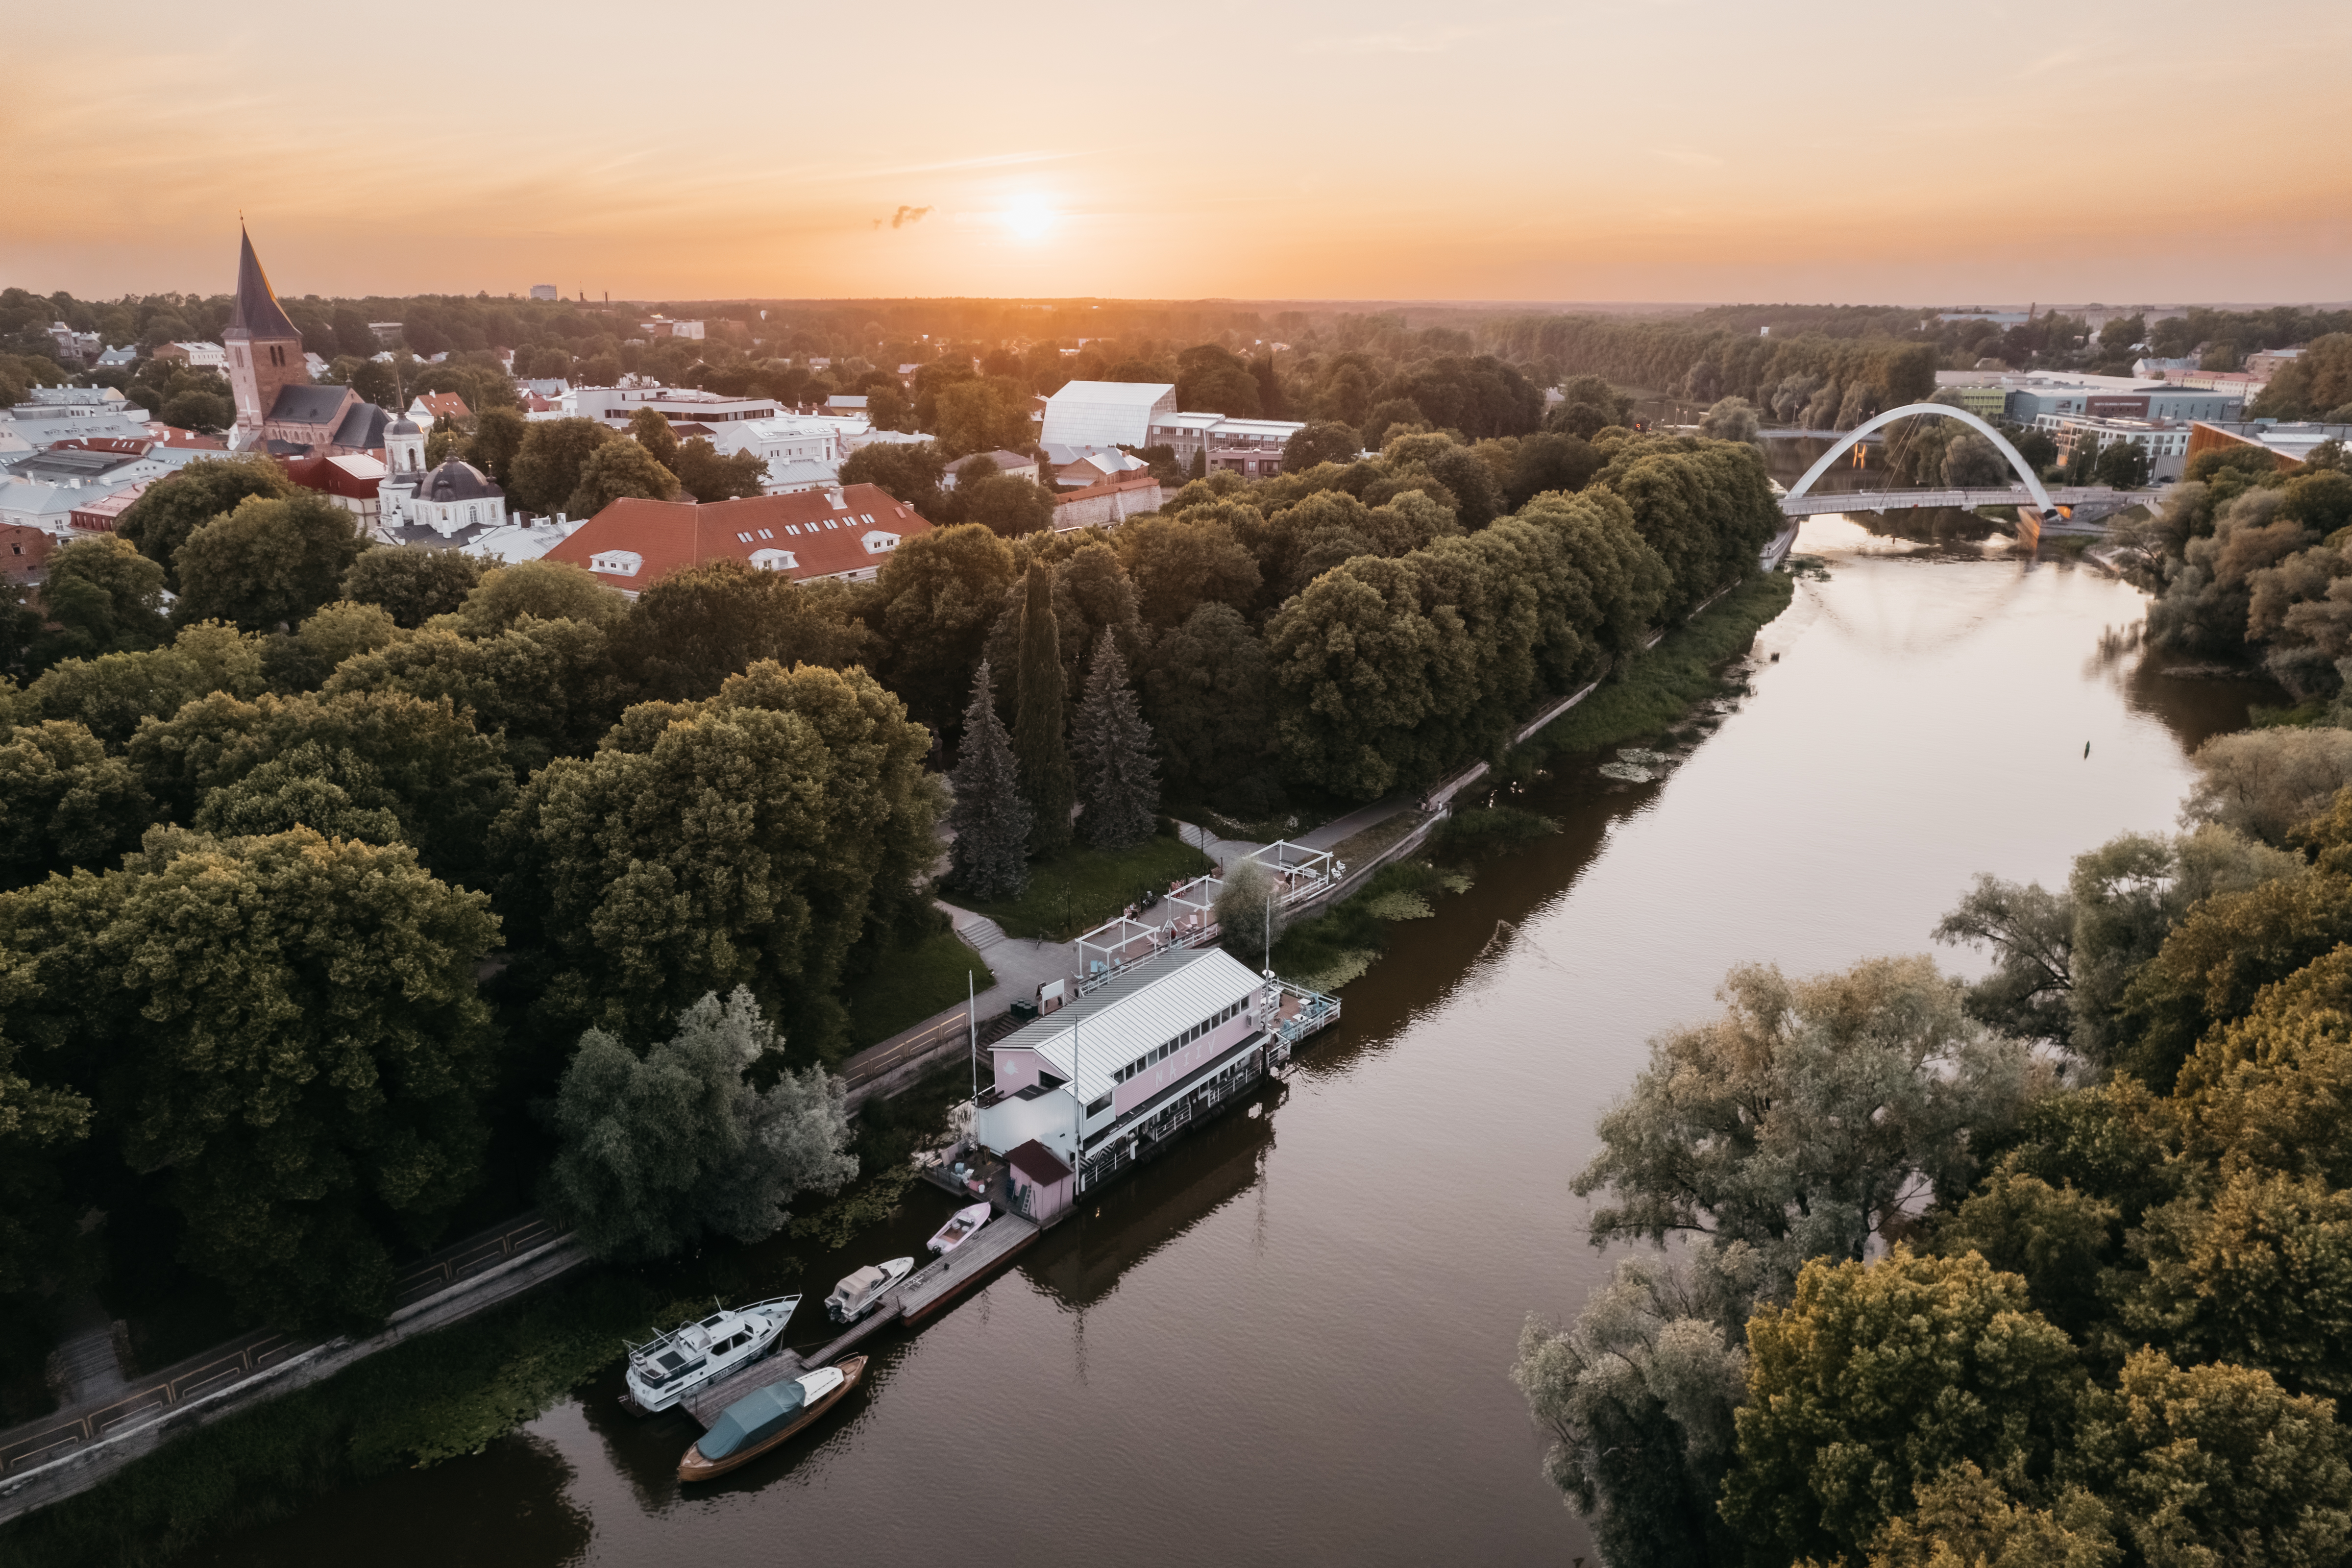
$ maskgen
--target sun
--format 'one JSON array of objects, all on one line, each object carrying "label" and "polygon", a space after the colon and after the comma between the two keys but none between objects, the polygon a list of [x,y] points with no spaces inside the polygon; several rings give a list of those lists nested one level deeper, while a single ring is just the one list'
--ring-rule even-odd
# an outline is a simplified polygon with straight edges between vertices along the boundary
[{"label": "sun", "polygon": [[1060,215],[1043,198],[1030,196],[1017,199],[1002,211],[1000,218],[1008,232],[1016,239],[1033,243],[1046,237],[1059,222]]}]

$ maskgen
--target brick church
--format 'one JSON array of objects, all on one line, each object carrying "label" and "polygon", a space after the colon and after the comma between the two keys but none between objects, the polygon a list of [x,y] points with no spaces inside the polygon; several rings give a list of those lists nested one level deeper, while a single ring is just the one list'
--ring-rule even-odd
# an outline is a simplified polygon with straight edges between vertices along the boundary
[{"label": "brick church", "polygon": [[364,455],[385,460],[386,432],[397,416],[363,400],[350,387],[312,384],[304,361],[301,334],[279,305],[247,234],[243,236],[237,283],[231,319],[222,335],[236,408],[236,423],[228,444],[239,451],[258,449],[284,458]]}]

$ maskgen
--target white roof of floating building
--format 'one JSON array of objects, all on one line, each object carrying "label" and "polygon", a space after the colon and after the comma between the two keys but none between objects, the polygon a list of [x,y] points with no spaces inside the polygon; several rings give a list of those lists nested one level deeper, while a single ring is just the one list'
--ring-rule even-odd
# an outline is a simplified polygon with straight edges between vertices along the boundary
[{"label": "white roof of floating building", "polygon": [[1267,983],[1221,948],[1171,950],[1138,963],[1059,1009],[1024,1026],[990,1047],[993,1051],[1025,1049],[1036,1052],[1048,1071],[1068,1082],[1075,1077],[1081,1100],[1090,1102],[1114,1089],[1116,1070],[1229,1005],[1244,1001]]}]

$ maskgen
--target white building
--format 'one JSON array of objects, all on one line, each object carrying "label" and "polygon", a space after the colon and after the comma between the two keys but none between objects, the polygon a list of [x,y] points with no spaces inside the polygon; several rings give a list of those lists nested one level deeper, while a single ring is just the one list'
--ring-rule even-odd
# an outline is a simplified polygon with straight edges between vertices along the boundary
[{"label": "white building", "polygon": [[1212,412],[1181,412],[1153,421],[1146,446],[1169,445],[1181,463],[1190,464],[1197,454],[1207,453],[1207,467],[1255,477],[1279,473],[1285,444],[1306,426],[1302,422],[1234,417]]},{"label": "white building", "polygon": [[2179,479],[2185,468],[2191,430],[2189,423],[2066,415],[2041,415],[2034,421],[2035,426],[2050,434],[2056,444],[2060,462],[2070,462],[2085,441],[2093,441],[2102,449],[2122,440],[2138,447],[2147,460],[2149,478],[2158,483]]},{"label": "white building", "polygon": [[487,530],[459,547],[462,552],[508,565],[540,559],[588,520],[572,520],[560,513],[554,518],[540,518],[526,523],[509,522]]},{"label": "white building", "polygon": [[1178,412],[1173,384],[1072,381],[1047,398],[1040,442],[1080,447],[1150,445],[1150,426]]},{"label": "white building", "polygon": [[762,490],[771,496],[837,485],[840,466],[846,455],[838,421],[790,415],[772,418],[733,422],[701,427],[677,426],[678,435],[701,434],[723,455],[750,450],[767,464]]},{"label": "white building", "polygon": [[537,284],[530,286],[529,298],[534,300],[554,301],[559,298],[559,291],[556,285],[549,284]]},{"label": "white building", "polygon": [[614,428],[625,428],[639,408],[651,407],[675,424],[692,423],[716,427],[739,421],[773,419],[782,411],[772,398],[733,398],[694,388],[647,386],[606,387],[580,387],[572,393],[574,416],[600,420]]},{"label": "white building", "polygon": [[[227,365],[226,353],[223,345],[208,342],[178,342],[157,350],[155,358],[182,358],[190,367],[226,372]],[[166,353],[166,349],[178,352]]]},{"label": "white building", "polygon": [[1171,949],[1098,983],[1092,991],[1016,1030],[990,1048],[993,1083],[976,1100],[974,1133],[981,1145],[1001,1157],[1034,1141],[1078,1171],[1081,1191],[1132,1162],[1188,1122],[1220,1107],[1258,1079],[1267,1066],[1279,997],[1276,986],[1218,948]]}]

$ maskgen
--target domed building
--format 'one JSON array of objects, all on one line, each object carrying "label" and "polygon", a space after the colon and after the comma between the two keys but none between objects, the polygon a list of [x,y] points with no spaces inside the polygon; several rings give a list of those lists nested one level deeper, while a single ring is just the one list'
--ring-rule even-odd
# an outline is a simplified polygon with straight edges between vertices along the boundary
[{"label": "domed building", "polygon": [[[398,529],[428,529],[444,540],[504,525],[508,510],[502,489],[478,468],[454,457],[430,469],[395,468],[383,481],[381,502],[383,531],[390,533]],[[396,426],[387,449],[398,451]]]}]

